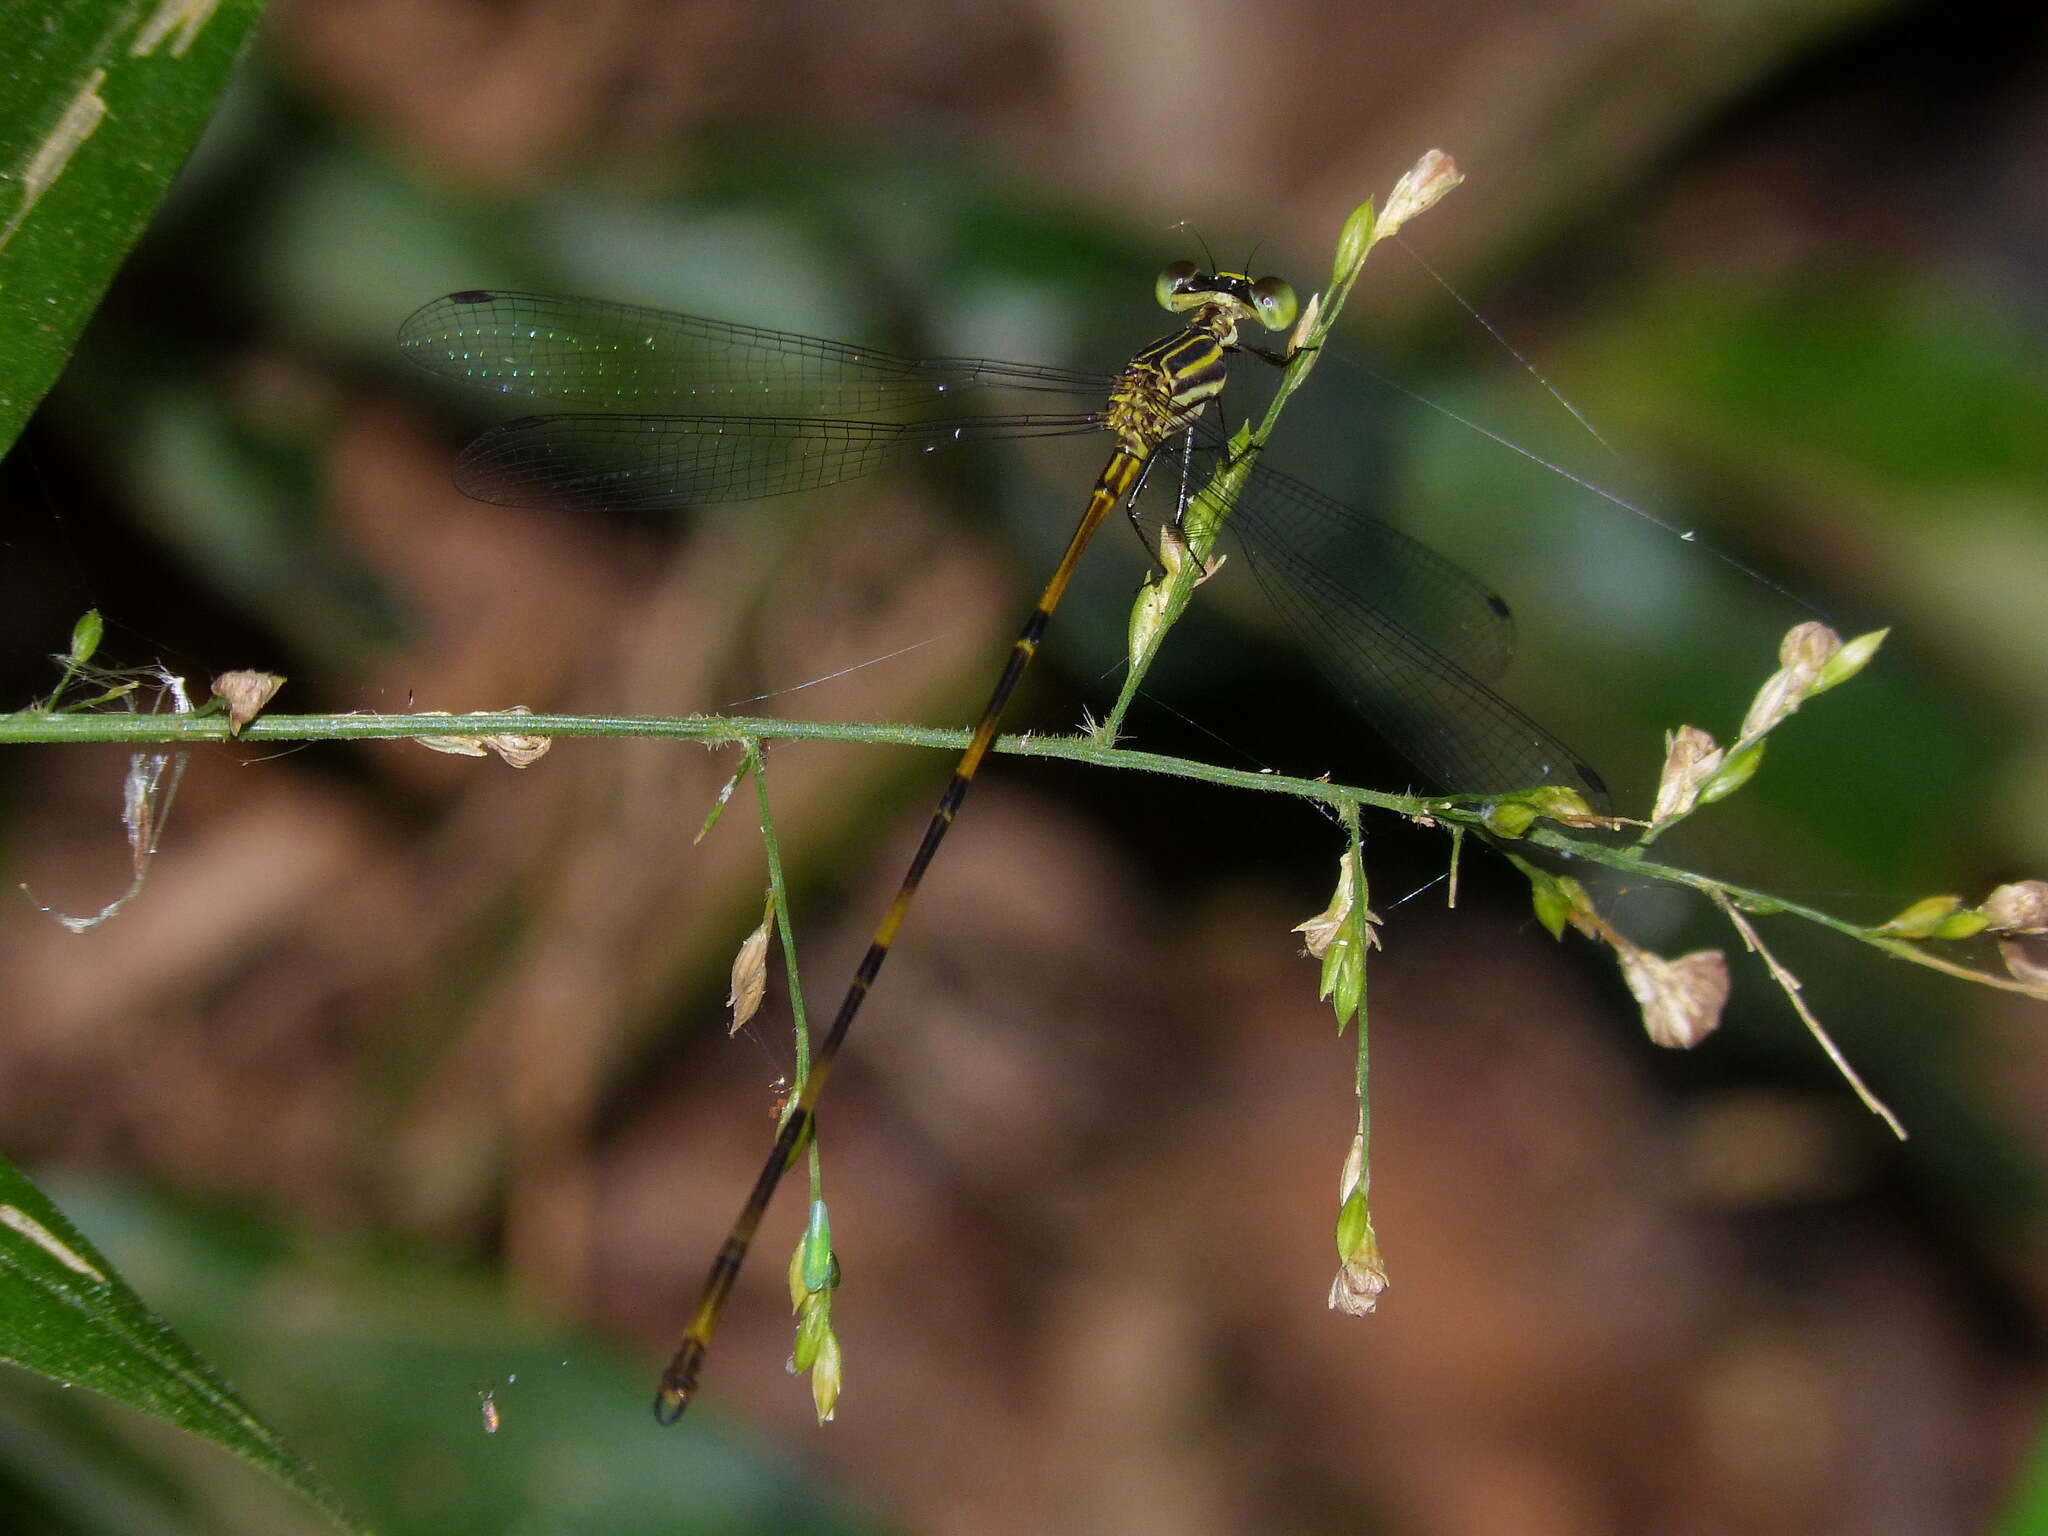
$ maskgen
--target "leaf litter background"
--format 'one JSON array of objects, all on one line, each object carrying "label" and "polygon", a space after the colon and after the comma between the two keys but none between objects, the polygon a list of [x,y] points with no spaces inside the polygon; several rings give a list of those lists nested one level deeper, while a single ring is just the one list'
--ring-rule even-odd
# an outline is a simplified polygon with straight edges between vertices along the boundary
[{"label": "leaf litter background", "polygon": [[[1323,904],[1339,839],[1306,811],[1005,759],[987,771],[858,1034],[824,1122],[849,1381],[839,1421],[821,1433],[789,1378],[782,1274],[800,1203],[779,1207],[718,1345],[703,1417],[658,1437],[644,1404],[697,1280],[764,1148],[787,1051],[779,999],[735,1042],[719,1028],[725,969],[765,881],[744,798],[700,848],[688,841],[734,762],[690,746],[567,742],[525,774],[394,744],[195,754],[146,894],[103,932],[73,939],[19,903],[1,917],[0,1127],[91,1235],[382,1528],[1325,1531],[1977,1531],[2018,1497],[2040,1416],[2042,1262],[2034,1219],[2044,1073],[2040,1011],[1773,930],[1817,1007],[1916,1134],[1899,1150],[1832,1079],[1752,964],[1723,1035],[1690,1058],[1659,1059],[1599,957],[1549,944],[1498,867],[1474,859],[1456,914],[1433,893],[1393,910],[1372,982],[1376,1217],[1394,1285],[1370,1322],[1324,1311],[1350,1067],[1287,928]],[[1314,286],[1341,214],[1439,144],[1471,179],[1411,237],[1622,449],[1583,439],[1398,250],[1374,257],[1351,327],[1362,360],[1652,502],[1851,627],[1898,626],[1879,668],[1796,721],[1751,792],[1691,827],[1673,854],[1860,917],[2044,869],[2042,155],[2040,26],[1995,13],[1880,6],[1269,8],[1244,47],[1218,46],[1216,14],[1169,6],[279,6],[262,50],[5,477],[9,696],[31,698],[78,609],[96,601],[125,660],[290,673],[279,708],[705,710],[933,641],[763,707],[806,718],[956,720],[971,713],[1093,466],[1004,459],[651,526],[474,506],[447,486],[452,452],[486,414],[402,372],[389,337],[416,303],[478,283],[590,292],[907,348],[1101,362],[1158,332],[1148,281],[1191,237]],[[1364,383],[1295,434],[1318,483],[1389,509],[1508,592],[1524,622],[1513,695],[1640,794],[1667,725],[1730,726],[1798,608]],[[784,745],[768,761],[812,1005],[829,1010],[945,776],[936,754]],[[1140,743],[1390,784],[1403,777],[1274,634],[1216,617],[1182,639]],[[133,1419],[13,1383],[7,1485],[23,1509],[67,1508],[63,1470],[111,1465],[193,1529],[289,1529],[268,1490]],[[10,758],[5,874],[61,908],[94,909],[125,881],[115,751]],[[1113,537],[1076,593],[1016,723],[1061,730],[1106,693],[1138,552]],[[1604,889],[1631,934],[1669,952],[1725,940],[1683,901]],[[1439,842],[1376,828],[1372,879],[1382,910],[1435,870]]]}]

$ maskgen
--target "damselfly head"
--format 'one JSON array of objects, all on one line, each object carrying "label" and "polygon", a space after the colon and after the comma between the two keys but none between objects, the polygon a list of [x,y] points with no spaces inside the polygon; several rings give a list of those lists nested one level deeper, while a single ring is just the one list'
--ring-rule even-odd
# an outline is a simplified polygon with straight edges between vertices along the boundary
[{"label": "damselfly head", "polygon": [[1297,296],[1289,283],[1273,275],[1252,280],[1243,274],[1227,272],[1205,273],[1190,261],[1179,261],[1164,269],[1157,281],[1154,294],[1161,306],[1176,314],[1223,303],[1234,311],[1236,319],[1254,321],[1271,331],[1281,331],[1293,326],[1299,311]]}]

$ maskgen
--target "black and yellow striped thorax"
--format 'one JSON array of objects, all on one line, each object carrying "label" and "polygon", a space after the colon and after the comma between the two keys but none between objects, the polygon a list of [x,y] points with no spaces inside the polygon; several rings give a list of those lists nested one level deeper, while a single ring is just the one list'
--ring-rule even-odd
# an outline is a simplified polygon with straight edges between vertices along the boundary
[{"label": "black and yellow striped thorax", "polygon": [[1192,421],[1224,388],[1227,352],[1235,345],[1237,318],[1227,307],[1219,305],[1201,309],[1189,328],[1151,343],[1136,355],[1119,376],[1103,419],[1124,450],[1141,459],[1147,458],[1159,444]]}]

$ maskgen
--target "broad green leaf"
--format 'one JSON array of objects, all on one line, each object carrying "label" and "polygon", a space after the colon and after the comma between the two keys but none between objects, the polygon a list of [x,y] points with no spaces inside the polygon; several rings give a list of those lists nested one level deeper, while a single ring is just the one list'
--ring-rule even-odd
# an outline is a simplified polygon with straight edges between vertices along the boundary
[{"label": "broad green leaf", "polygon": [[[495,1272],[446,1263],[385,1236],[358,1243],[341,1232],[275,1224],[248,1210],[222,1210],[81,1181],[60,1186],[64,1207],[118,1252],[158,1306],[256,1401],[288,1407],[294,1443],[310,1453],[381,1536],[878,1536],[879,1527],[838,1506],[810,1472],[775,1455],[721,1414],[723,1399],[693,1407],[686,1429],[662,1430],[649,1410],[655,1357],[647,1347],[627,1355],[520,1307]],[[305,1536],[313,1522],[275,1519],[270,1485],[252,1477],[219,1478],[214,1449],[187,1438],[124,1432],[156,1428],[85,1393],[56,1391],[38,1377],[0,1373],[0,1528],[60,1536]],[[779,1387],[793,1413],[809,1394],[800,1383]],[[35,1521],[21,1523],[22,1491],[38,1498]],[[125,1508],[102,1518],[109,1494],[126,1492]],[[69,1515],[85,1506],[67,1525],[42,1517],[44,1505]],[[31,1436],[38,1449],[25,1467],[21,1448]]]},{"label": "broad green leaf", "polygon": [[64,365],[76,338],[194,144],[263,7],[258,0],[15,0],[0,9],[0,263],[0,455],[5,453]]},{"label": "broad green leaf", "polygon": [[270,1429],[218,1374],[129,1288],[112,1265],[17,1168],[0,1158],[0,1359],[67,1384],[86,1387],[205,1437],[259,1467],[319,1506],[345,1530],[361,1530],[317,1473]]}]

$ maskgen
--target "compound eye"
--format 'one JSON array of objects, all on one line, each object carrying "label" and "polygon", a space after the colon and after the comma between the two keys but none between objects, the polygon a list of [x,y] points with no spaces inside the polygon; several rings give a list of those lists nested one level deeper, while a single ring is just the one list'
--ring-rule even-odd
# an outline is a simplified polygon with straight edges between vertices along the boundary
[{"label": "compound eye", "polygon": [[1251,286],[1252,304],[1261,322],[1268,330],[1281,331],[1294,326],[1300,312],[1297,297],[1290,284],[1274,275],[1258,278]]},{"label": "compound eye", "polygon": [[1199,268],[1191,261],[1178,261],[1165,268],[1158,278],[1155,287],[1155,298],[1162,308],[1173,310],[1181,307],[1175,302],[1178,297],[1186,293],[1192,283],[1199,275]]}]

